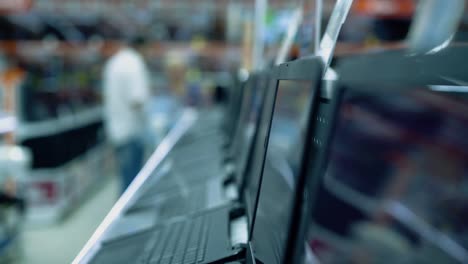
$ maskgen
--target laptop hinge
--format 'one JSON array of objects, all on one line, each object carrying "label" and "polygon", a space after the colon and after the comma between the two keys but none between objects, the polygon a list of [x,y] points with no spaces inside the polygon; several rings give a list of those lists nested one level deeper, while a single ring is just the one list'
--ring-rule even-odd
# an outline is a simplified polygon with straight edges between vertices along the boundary
[{"label": "laptop hinge", "polygon": [[227,186],[231,184],[235,184],[236,181],[234,173],[227,172],[223,180],[223,186]]},{"label": "laptop hinge", "polygon": [[232,206],[230,211],[229,214],[230,219],[235,219],[240,217],[246,215],[246,211],[244,206],[237,202],[235,202]]},{"label": "laptop hinge", "polygon": [[210,264],[223,264],[237,261],[242,260],[245,258],[245,254],[246,250],[245,245],[244,246],[240,246],[240,244],[238,249],[235,245],[235,247],[233,247],[234,253],[235,254],[210,262]]},{"label": "laptop hinge", "polygon": [[224,186],[229,184],[231,183],[235,183],[235,165],[231,162],[226,164],[225,163],[224,169],[225,167],[225,174],[223,178],[223,184]]}]

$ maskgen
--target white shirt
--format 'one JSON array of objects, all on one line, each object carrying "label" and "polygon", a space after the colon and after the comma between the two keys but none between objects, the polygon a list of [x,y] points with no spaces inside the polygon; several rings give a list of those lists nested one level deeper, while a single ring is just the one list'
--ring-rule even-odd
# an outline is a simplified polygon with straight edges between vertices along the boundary
[{"label": "white shirt", "polygon": [[[117,144],[121,144],[126,142],[141,135],[145,125],[144,106],[147,101],[150,94],[147,68],[141,55],[134,50],[129,48],[121,49],[121,50],[109,59],[104,68],[103,74],[104,96],[104,109],[106,124],[106,132],[112,143]],[[135,107],[139,105],[142,107]]]}]

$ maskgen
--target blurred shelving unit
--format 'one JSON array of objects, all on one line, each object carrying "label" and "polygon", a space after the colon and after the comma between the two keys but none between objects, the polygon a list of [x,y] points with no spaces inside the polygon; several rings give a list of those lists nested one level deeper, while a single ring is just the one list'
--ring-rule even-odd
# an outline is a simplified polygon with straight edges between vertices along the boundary
[{"label": "blurred shelving unit", "polygon": [[110,159],[110,153],[103,137],[102,127],[103,121],[99,83],[99,56],[94,56],[95,50],[68,42],[56,43],[53,49],[47,50],[48,43],[37,41],[20,42],[12,40],[5,40],[0,43],[1,51],[8,57],[15,56],[21,60],[20,69],[5,69],[1,74],[1,104],[5,114],[0,114],[0,131],[8,144],[17,144],[31,153],[31,166],[18,181],[18,185],[21,189],[28,208],[25,216],[28,223],[35,224],[52,224],[57,222],[67,213],[80,204],[82,200],[110,174],[110,165],[106,167]]},{"label": "blurred shelving unit", "polygon": [[[0,60],[13,61],[22,71],[21,76],[10,91],[10,111],[15,117],[15,126],[10,141],[31,151],[31,168],[21,183],[28,206],[26,220],[32,224],[54,224],[77,206],[108,175],[112,175],[112,156],[104,137],[100,76],[104,63],[114,50],[119,38],[136,33],[144,34],[150,41],[144,51],[154,79],[166,76],[168,55],[174,54],[184,57],[183,65],[188,65],[186,71],[202,75],[208,83],[198,84],[213,87],[220,75],[240,64],[242,45],[239,37],[229,38],[223,25],[228,24],[226,17],[231,1],[121,1],[22,0],[5,4],[0,1],[0,26],[8,30],[0,33]],[[240,16],[235,19],[234,27],[238,32],[243,30],[242,24],[235,24],[245,19]],[[248,9],[251,5],[250,1],[239,1],[240,11]],[[172,89],[168,84],[163,82],[159,90]],[[5,123],[12,122],[7,117]],[[0,132],[3,123],[0,119]]]},{"label": "blurred shelving unit", "polygon": [[[90,99],[86,97],[90,94],[87,90],[96,88],[91,78],[82,79],[79,75],[85,69],[74,69],[70,70],[63,67],[55,76],[44,78],[44,71],[38,70],[30,71],[21,83],[17,93],[18,101],[17,108],[19,119],[15,133],[16,143],[30,149],[32,156],[32,169],[22,181],[22,185],[28,205],[26,220],[31,224],[51,224],[55,223],[80,204],[82,200],[110,174],[108,163],[110,153],[103,138],[102,126],[103,120],[102,111],[97,94]],[[45,96],[42,96],[44,86],[48,89]],[[63,96],[67,90],[73,90],[68,96]],[[70,79],[60,80],[63,76],[71,76]],[[80,83],[82,87],[73,87]],[[40,111],[42,115],[34,115]],[[50,87],[51,84],[57,87]]]},{"label": "blurred shelving unit", "polygon": [[[41,137],[50,135],[55,134],[62,133],[69,130],[78,129],[87,125],[98,122],[102,120],[102,107],[92,107],[92,108],[81,111],[77,113],[64,115],[54,119],[36,122],[26,123],[20,123],[17,128],[16,137],[20,140],[24,140],[37,137]],[[2,120],[0,120],[0,131],[2,130],[1,125]]]}]

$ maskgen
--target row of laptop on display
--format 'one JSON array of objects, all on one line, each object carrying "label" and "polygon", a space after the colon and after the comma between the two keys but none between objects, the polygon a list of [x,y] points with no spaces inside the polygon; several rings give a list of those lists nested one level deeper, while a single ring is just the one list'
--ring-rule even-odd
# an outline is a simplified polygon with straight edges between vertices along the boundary
[{"label": "row of laptop on display", "polygon": [[234,91],[223,111],[203,114],[173,148],[161,168],[154,172],[125,210],[120,225],[102,243],[89,263],[150,263],[154,264],[229,263],[468,263],[468,140],[465,135],[468,127],[468,87],[463,86],[468,80],[463,59],[468,56],[468,46],[452,46],[434,54],[409,56],[402,50],[343,58],[336,63],[337,80],[323,80],[325,68],[321,59],[313,57],[285,63],[266,71],[254,73]]}]

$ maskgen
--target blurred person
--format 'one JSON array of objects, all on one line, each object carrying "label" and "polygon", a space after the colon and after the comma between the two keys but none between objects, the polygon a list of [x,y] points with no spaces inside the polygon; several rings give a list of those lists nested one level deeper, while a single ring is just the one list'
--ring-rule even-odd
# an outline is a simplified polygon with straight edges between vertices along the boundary
[{"label": "blurred person", "polygon": [[144,156],[144,134],[146,121],[145,108],[150,94],[149,87],[149,79],[147,67],[143,57],[139,51],[144,43],[144,38],[138,37],[119,44],[116,52],[110,57],[103,70],[104,99],[106,133],[110,141],[114,148],[121,176],[122,193],[128,187],[141,168]]}]

